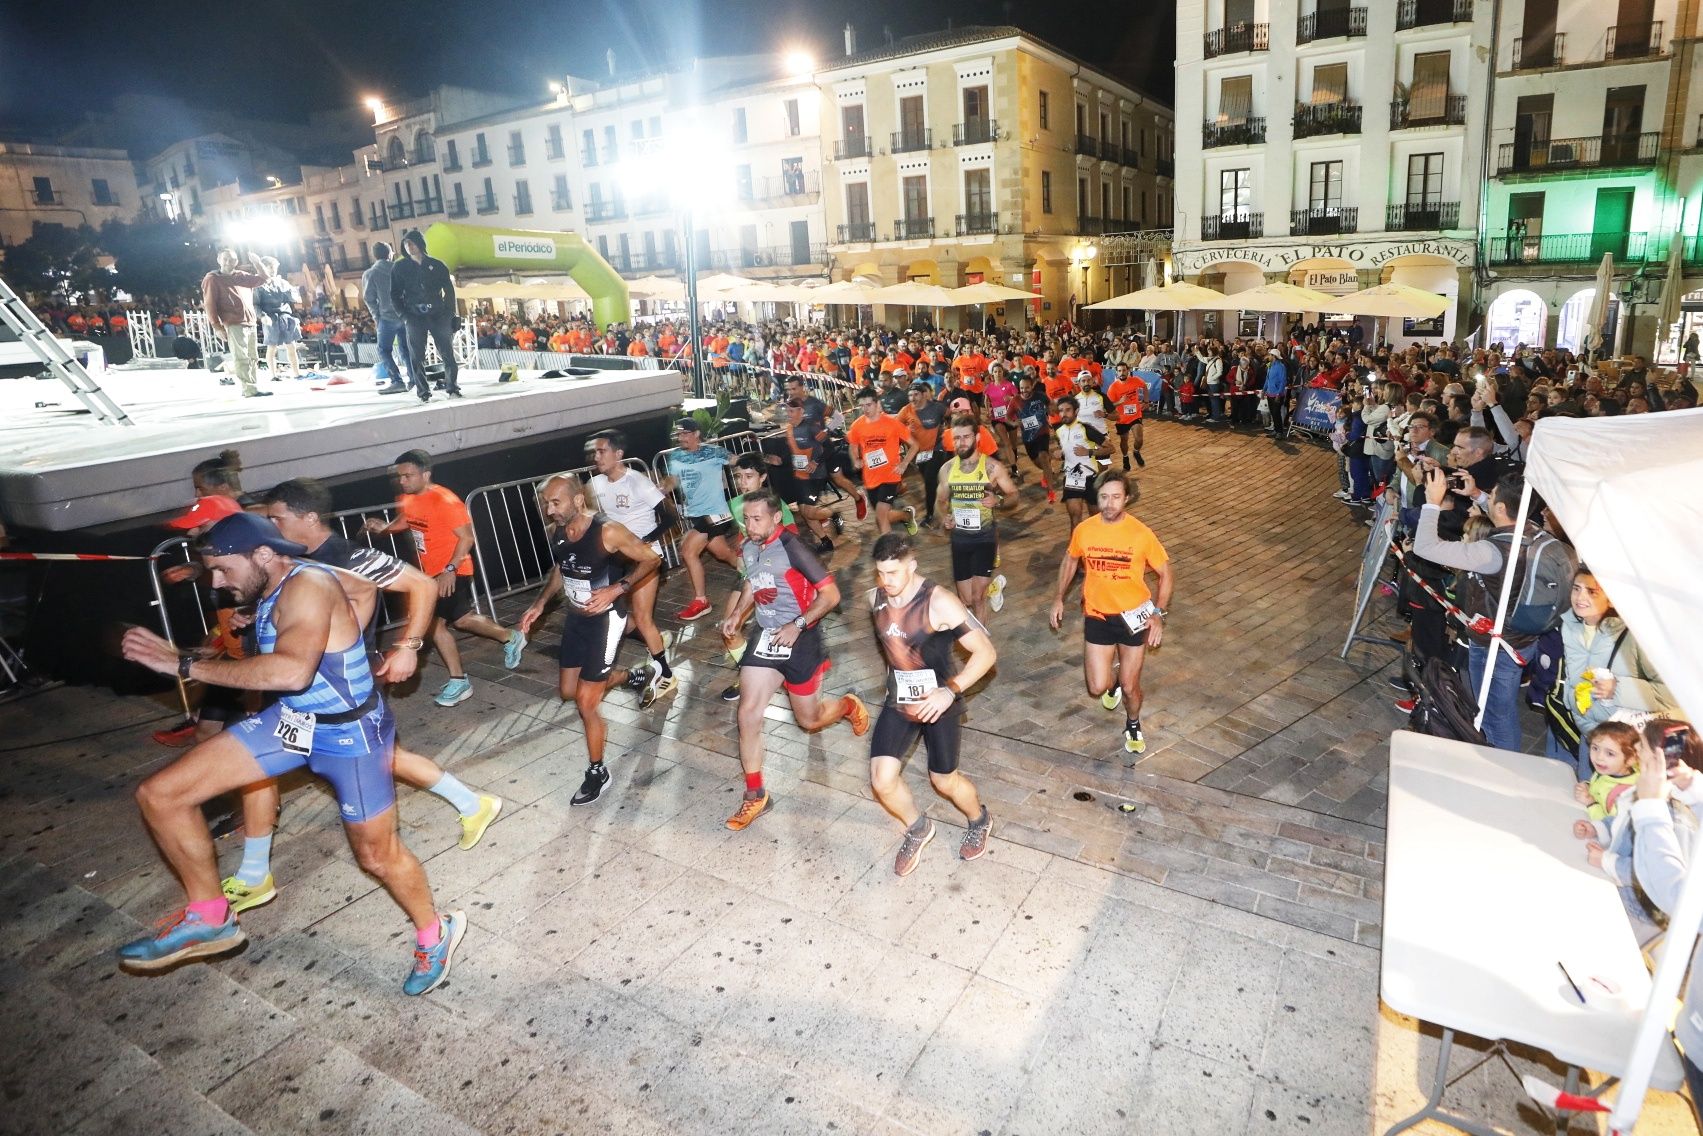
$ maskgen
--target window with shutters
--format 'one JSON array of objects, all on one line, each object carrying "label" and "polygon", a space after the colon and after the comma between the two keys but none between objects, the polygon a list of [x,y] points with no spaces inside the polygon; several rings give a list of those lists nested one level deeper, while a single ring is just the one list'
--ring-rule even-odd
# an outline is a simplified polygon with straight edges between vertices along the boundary
[{"label": "window with shutters", "polygon": [[1344,63],[1318,64],[1313,70],[1313,82],[1310,102],[1314,105],[1329,105],[1347,102],[1348,66]]},{"label": "window with shutters", "polygon": [[1444,155],[1440,153],[1414,154],[1409,156],[1406,195],[1406,205],[1434,208],[1442,204]]},{"label": "window with shutters", "polygon": [[1252,114],[1252,76],[1226,76],[1221,81],[1218,118],[1218,124],[1245,125]]},{"label": "window with shutters", "polygon": [[1227,169],[1220,172],[1220,191],[1219,214],[1221,219],[1240,221],[1248,219],[1251,203],[1251,171],[1247,169]]},{"label": "window with shutters", "polygon": [[1446,51],[1417,54],[1415,58],[1409,98],[1411,119],[1420,121],[1445,118],[1447,109],[1451,54]]},{"label": "window with shutters", "polygon": [[1311,210],[1340,210],[1342,202],[1343,162],[1338,161],[1311,162],[1310,173],[1309,206]]}]

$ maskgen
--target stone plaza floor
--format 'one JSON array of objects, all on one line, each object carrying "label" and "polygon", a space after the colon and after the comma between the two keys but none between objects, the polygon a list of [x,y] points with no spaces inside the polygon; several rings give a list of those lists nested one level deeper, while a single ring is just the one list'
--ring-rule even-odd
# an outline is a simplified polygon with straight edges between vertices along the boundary
[{"label": "stone plaza floor", "polygon": [[[1000,667],[971,697],[963,762],[995,819],[989,855],[970,864],[955,858],[962,819],[929,791],[920,756],[906,774],[942,829],[911,878],[891,874],[899,832],[867,790],[867,744],[843,727],[806,737],[778,701],[770,713],[767,778],[777,806],[742,834],[723,827],[741,792],[732,709],[717,697],[733,676],[709,619],[678,626],[684,579],[665,587],[658,617],[680,633],[681,690],[646,712],[624,691],[605,700],[612,784],[594,805],[569,807],[586,761],[576,714],[556,699],[555,616],[512,673],[492,643],[466,642],[474,698],[449,711],[431,704],[442,664],[393,701],[406,743],[507,804],[479,847],[460,852],[454,812],[436,797],[401,789],[400,815],[443,908],[464,908],[471,923],[449,982],[421,1000],[399,993],[412,949],[406,919],[351,858],[331,799],[316,782],[289,784],[274,853],[278,900],[242,917],[251,942],[236,956],[149,979],[120,974],[110,952],[182,900],[136,816],[137,780],[171,759],[147,734],[173,717],[164,701],[58,687],[0,706],[0,950],[8,1039],[0,1064],[0,1132],[201,1133],[1315,1133],[1375,1133],[1418,1108],[1438,1034],[1380,1006],[1378,984],[1387,736],[1404,722],[1390,702],[1394,651],[1362,646],[1340,661],[1364,525],[1336,501],[1333,455],[1260,437],[1153,422],[1134,512],[1155,529],[1177,566],[1171,619],[1146,668],[1148,752],[1124,754],[1119,719],[1083,693],[1078,620],[1056,635],[1045,625],[1067,523],[1032,487],[1002,529],[1009,602],[991,623]],[[850,522],[832,563],[847,601],[829,623],[830,689],[878,697],[883,673],[862,607],[872,530]],[[1454,1085],[1448,1101],[1518,1134],[1554,1130],[1497,1062]],[[1694,1132],[1681,1097],[1653,1094],[1640,1132]],[[924,535],[924,570],[949,582],[944,538]],[[220,863],[232,870],[241,842],[225,840]],[[716,606],[730,574],[710,568]]]}]

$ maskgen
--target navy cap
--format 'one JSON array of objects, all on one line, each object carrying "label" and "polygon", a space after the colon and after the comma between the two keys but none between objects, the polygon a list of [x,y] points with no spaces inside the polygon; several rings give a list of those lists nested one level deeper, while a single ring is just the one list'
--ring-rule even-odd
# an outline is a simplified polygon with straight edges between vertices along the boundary
[{"label": "navy cap", "polygon": [[286,540],[271,521],[256,514],[240,512],[219,520],[201,537],[200,548],[204,553],[214,555],[250,554],[258,547],[266,546],[281,554],[294,557],[304,556],[308,550],[303,545]]},{"label": "navy cap", "polygon": [[689,431],[695,433],[702,433],[701,424],[695,417],[682,417],[676,421],[675,428],[676,431]]}]

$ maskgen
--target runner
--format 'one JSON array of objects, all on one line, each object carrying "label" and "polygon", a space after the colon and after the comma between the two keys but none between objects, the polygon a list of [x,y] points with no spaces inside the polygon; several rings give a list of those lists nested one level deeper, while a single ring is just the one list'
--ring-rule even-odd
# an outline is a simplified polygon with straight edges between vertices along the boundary
[{"label": "runner", "polygon": [[732,459],[724,446],[703,443],[700,424],[692,417],[682,417],[676,424],[677,449],[667,459],[667,488],[680,490],[684,501],[687,530],[680,545],[680,557],[686,568],[694,599],[676,614],[678,619],[688,623],[710,613],[713,607],[707,599],[705,574],[701,558],[706,550],[726,565],[737,567],[738,559],[730,540],[735,531],[725,492],[723,471]]},{"label": "runner", "polygon": [[1107,399],[1097,385],[1094,372],[1085,366],[1074,374],[1077,390],[1074,396],[1078,410],[1078,420],[1103,435],[1109,436],[1111,429],[1107,421],[1109,408]]},{"label": "runner", "polygon": [[[744,522],[743,503],[748,496],[770,491],[766,462],[759,454],[747,453],[737,459],[733,476],[739,494],[728,503],[738,531],[739,540],[742,545],[747,535]],[[729,660],[737,670],[746,642],[742,632],[731,636],[722,634],[723,645]],[[782,497],[781,522],[783,530],[797,534],[799,530],[793,510]],[[739,698],[739,685],[737,680],[722,690],[721,699],[725,702],[737,702]],[[829,552],[833,549],[830,541],[824,541]],[[823,550],[819,546],[815,551],[820,555]]]},{"label": "runner", "polygon": [[[902,478],[916,451],[906,428],[897,419],[881,411],[878,391],[866,388],[858,396],[860,416],[847,432],[854,467],[860,470],[867,497],[874,506],[878,531],[884,535],[891,527],[891,510],[902,488]],[[913,508],[911,525],[915,524]]]},{"label": "runner", "polygon": [[[573,701],[585,731],[589,762],[582,784],[570,801],[576,805],[596,801],[611,777],[603,763],[607,729],[600,712],[600,704],[611,685],[630,685],[631,673],[614,666],[628,618],[628,597],[661,569],[661,556],[619,522],[600,518],[586,508],[585,486],[570,474],[548,478],[540,492],[540,509],[549,526],[548,539],[567,605],[559,652],[559,695],[563,701]],[[548,577],[519,623],[529,633],[557,595],[557,581]]]},{"label": "runner", "polygon": [[[1147,748],[1139,720],[1144,698],[1140,680],[1146,647],[1159,648],[1173,586],[1173,575],[1167,553],[1150,529],[1125,511],[1129,495],[1128,481],[1120,474],[1106,474],[1098,488],[1099,514],[1076,525],[1060,566],[1058,586],[1050,622],[1055,631],[1062,625],[1065,598],[1080,565],[1083,572],[1084,672],[1088,690],[1109,712],[1125,702],[1125,749],[1139,754]],[[1157,601],[1144,579],[1149,571],[1157,578]]]},{"label": "runner", "polygon": [[926,514],[921,523],[932,527],[936,522],[936,500],[941,462],[940,432],[947,415],[946,405],[933,397],[933,388],[928,382],[917,382],[912,385],[908,403],[898,414],[899,419],[909,431],[915,454],[914,465],[922,477]]},{"label": "runner", "polygon": [[[605,429],[593,434],[584,447],[587,459],[596,471],[590,482],[589,503],[596,502],[596,511],[625,528],[660,557],[663,549],[658,538],[667,526],[659,523],[658,508],[662,509],[672,524],[672,505],[653,482],[624,464],[625,435],[619,430]],[[665,637],[654,625],[654,608],[663,572],[657,571],[636,584],[629,599],[630,620],[651,657],[652,665],[644,671],[634,670],[634,682],[641,673],[647,679],[639,700],[642,709],[675,690],[678,684],[666,657],[672,636]]]},{"label": "runner", "polygon": [[740,663],[738,723],[740,756],[746,787],[740,809],[726,821],[728,829],[742,830],[773,806],[763,781],[765,712],[775,692],[784,686],[800,729],[814,733],[847,718],[854,734],[861,737],[869,728],[869,711],[854,693],[827,699],[818,694],[822,675],[830,666],[819,622],[839,601],[839,592],[831,575],[794,534],[786,532],[781,525],[781,503],[771,492],[749,495],[742,504],[747,537],[741,546],[744,582],[730,597],[721,628],[724,637],[735,637],[753,606],[760,634],[748,643]]},{"label": "runner", "polygon": [[1100,460],[1110,456],[1111,447],[1104,434],[1077,420],[1078,404],[1072,397],[1058,400],[1056,407],[1060,422],[1056,430],[1061,462],[1059,479],[1062,486],[1062,496],[1073,528],[1083,522],[1087,504],[1096,500],[1093,485],[1100,472]]},{"label": "runner", "polygon": [[950,537],[953,577],[959,598],[970,607],[980,622],[987,624],[989,608],[997,612],[1003,608],[1005,577],[994,573],[998,560],[997,528],[992,511],[1019,492],[1003,463],[976,450],[977,428],[972,416],[960,415],[952,421],[951,432],[954,456],[947,465],[939,493],[939,502]]},{"label": "runner", "polygon": [[[827,403],[809,392],[801,378],[794,376],[786,379],[785,390],[788,403],[797,402],[802,406],[804,423],[809,427],[817,441],[826,447],[829,440],[829,425],[830,409]],[[835,462],[827,459],[833,455],[825,455],[821,475],[824,480],[830,479],[853,500],[857,519],[862,520],[867,516],[869,502],[863,488],[844,469],[838,468]],[[843,526],[835,516],[835,533],[839,533]]]},{"label": "runner", "polygon": [[[919,812],[902,775],[902,760],[920,733],[926,750],[930,782],[936,793],[960,811],[968,823],[960,848],[960,858],[973,861],[985,852],[992,822],[972,783],[959,769],[963,692],[992,670],[998,656],[989,635],[962,602],[919,575],[913,542],[901,533],[879,537],[873,551],[878,586],[869,594],[875,633],[889,668],[888,692],[871,740],[871,787],[880,805],[906,828],[893,868],[899,877],[910,875],[935,833],[934,821]],[[953,644],[962,644],[971,657],[962,671],[958,671]]]},{"label": "runner", "polygon": [[1148,387],[1142,378],[1132,375],[1127,364],[1119,363],[1116,368],[1114,380],[1106,394],[1116,410],[1116,427],[1124,471],[1130,471],[1132,436],[1134,461],[1140,466],[1145,467],[1145,461],[1141,453],[1143,442],[1143,416]]},{"label": "runner", "polygon": [[1016,447],[1019,436],[1019,419],[1021,396],[1017,385],[1012,381],[1006,368],[1002,363],[994,363],[988,368],[989,379],[983,392],[987,400],[992,428],[999,441],[999,458],[1019,484],[1022,478],[1016,467]]},{"label": "runner", "polygon": [[370,582],[299,560],[307,552],[263,518],[243,512],[218,522],[201,541],[201,556],[213,571],[214,586],[227,587],[240,604],[256,604],[257,655],[235,662],[179,653],[168,641],[143,628],[131,628],[123,638],[123,656],[156,672],[282,695],[270,707],[193,748],[139,785],[136,796],[150,834],[187,893],[186,904],[154,932],[119,948],[120,964],[133,971],[154,972],[184,961],[227,953],[247,940],[221,891],[213,845],[199,812],[200,803],[214,796],[306,766],[330,783],[359,866],[380,881],[415,925],[414,965],[402,988],[409,995],[424,994],[445,980],[467,923],[463,912],[437,913],[421,863],[399,838],[391,769],[394,721],[370,670],[363,628],[378,600]]},{"label": "runner", "polygon": [[1047,495],[1049,505],[1056,500],[1055,488],[1050,476],[1052,468],[1050,454],[1052,435],[1048,422],[1053,410],[1053,402],[1048,398],[1044,382],[1031,374],[1028,380],[1026,393],[1018,411],[1021,436],[1026,454],[1040,472],[1041,484]]},{"label": "runner", "polygon": [[[830,526],[838,522],[838,515],[819,503],[827,482],[825,446],[814,431],[803,422],[803,403],[788,402],[786,408],[788,423],[778,438],[766,439],[763,448],[779,460],[780,468],[770,475],[766,468],[761,472],[764,480],[805,520],[816,540],[814,551],[820,556],[833,551]],[[737,505],[730,501],[730,510],[735,524],[743,535],[743,516]],[[735,474],[736,488],[741,483]]]},{"label": "runner", "polygon": [[526,638],[523,633],[506,629],[474,611],[472,551],[475,541],[472,519],[461,498],[446,487],[433,483],[431,455],[415,448],[400,455],[393,465],[393,475],[398,483],[397,516],[389,523],[370,517],[363,527],[373,535],[413,531],[420,569],[435,580],[439,595],[431,635],[450,677],[433,699],[442,708],[456,705],[472,697],[472,684],[466,676],[454,629],[504,644],[504,666],[512,671],[521,664]]}]

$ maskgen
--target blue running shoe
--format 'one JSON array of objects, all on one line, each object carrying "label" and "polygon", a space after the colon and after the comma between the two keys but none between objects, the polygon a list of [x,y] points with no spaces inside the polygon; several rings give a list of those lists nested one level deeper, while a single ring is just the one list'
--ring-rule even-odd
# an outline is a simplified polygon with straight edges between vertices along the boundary
[{"label": "blue running shoe", "polygon": [[246,941],[246,935],[237,923],[234,914],[229,911],[223,924],[210,924],[186,907],[158,922],[154,934],[129,942],[118,949],[120,966],[127,970],[146,973],[165,969],[184,961],[222,954],[242,946]]},{"label": "blue running shoe", "polygon": [[428,949],[415,948],[413,971],[404,982],[404,993],[413,996],[423,995],[434,989],[448,978],[453,956],[465,932],[467,916],[459,910],[440,916],[441,934],[438,944]]},{"label": "blue running shoe", "polygon": [[504,664],[507,669],[513,670],[519,667],[523,659],[523,651],[528,641],[526,635],[517,629],[512,631],[504,646]]},{"label": "blue running shoe", "polygon": [[451,677],[434,697],[434,702],[441,707],[451,707],[465,701],[471,697],[471,681],[465,677]]}]

